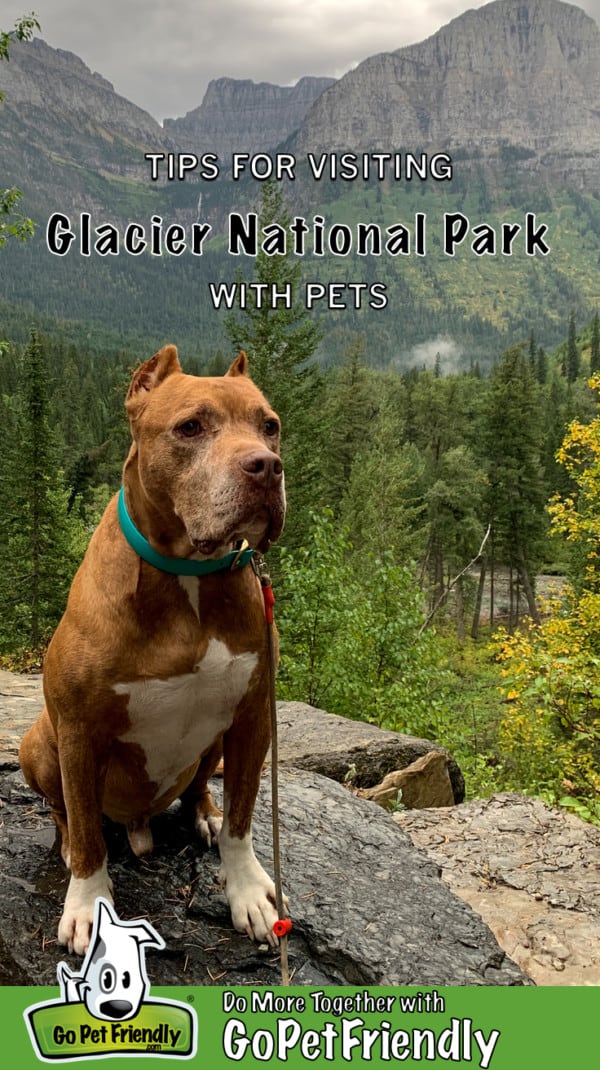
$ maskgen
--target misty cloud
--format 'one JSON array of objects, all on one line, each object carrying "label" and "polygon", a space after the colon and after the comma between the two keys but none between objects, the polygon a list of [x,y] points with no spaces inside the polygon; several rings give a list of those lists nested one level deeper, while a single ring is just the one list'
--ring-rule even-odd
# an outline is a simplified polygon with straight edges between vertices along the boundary
[{"label": "misty cloud", "polygon": [[434,370],[439,355],[442,376],[453,374],[465,369],[465,355],[463,347],[450,337],[441,335],[433,339],[415,346],[409,352],[407,356],[403,356],[400,363],[405,366]]}]

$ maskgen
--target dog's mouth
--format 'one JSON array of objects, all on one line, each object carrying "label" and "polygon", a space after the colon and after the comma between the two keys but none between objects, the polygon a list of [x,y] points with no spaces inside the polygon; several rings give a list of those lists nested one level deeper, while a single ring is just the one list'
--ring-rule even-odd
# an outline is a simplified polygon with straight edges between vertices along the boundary
[{"label": "dog's mouth", "polygon": [[262,517],[254,515],[251,520],[246,523],[242,522],[220,535],[208,538],[191,538],[192,545],[196,551],[204,556],[213,556],[219,552],[224,553],[228,552],[242,540],[246,540],[251,547],[262,553],[266,553],[274,541],[278,538],[283,526],[283,513],[273,513],[270,509],[266,509],[263,513]]}]

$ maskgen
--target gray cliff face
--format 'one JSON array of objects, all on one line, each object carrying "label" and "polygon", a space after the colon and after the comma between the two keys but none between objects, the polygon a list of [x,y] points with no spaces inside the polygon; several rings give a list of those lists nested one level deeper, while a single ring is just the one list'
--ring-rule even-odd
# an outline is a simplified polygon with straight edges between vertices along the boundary
[{"label": "gray cliff face", "polygon": [[488,153],[503,144],[524,147],[539,154],[597,153],[600,149],[600,32],[594,21],[578,8],[555,0],[502,0],[461,15],[424,42],[369,58],[346,75],[315,102],[298,134],[297,147],[305,152],[338,149],[420,150],[453,146],[476,147]]},{"label": "gray cliff face", "polygon": [[180,119],[165,119],[164,131],[185,147],[196,152],[213,152],[224,160],[234,152],[258,152],[274,148],[285,140],[298,129],[314,102],[335,80],[328,78],[304,77],[294,87],[283,87],[264,82],[258,83],[248,80],[221,78],[210,82],[201,105]]},{"label": "gray cliff face", "polygon": [[4,93],[2,126],[8,131],[13,127],[27,130],[29,145],[34,148],[37,143],[44,152],[55,152],[64,158],[111,170],[111,157],[125,145],[151,150],[164,144],[164,135],[161,127],[148,113],[117,94],[109,81],[93,72],[73,53],[52,48],[39,38],[27,43],[11,43],[10,62],[0,63],[0,92]]}]

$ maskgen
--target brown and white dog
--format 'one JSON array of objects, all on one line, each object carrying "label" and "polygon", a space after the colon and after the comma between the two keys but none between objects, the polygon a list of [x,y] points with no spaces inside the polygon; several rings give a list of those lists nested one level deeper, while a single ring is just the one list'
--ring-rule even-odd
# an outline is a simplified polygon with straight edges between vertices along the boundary
[{"label": "brown and white dog", "polygon": [[[62,840],[61,853],[72,873],[58,930],[58,941],[81,955],[88,947],[96,897],[112,899],[101,813],[126,825],[132,850],[140,857],[153,849],[149,819],[179,797],[192,806],[196,831],[207,844],[219,841],[222,878],[235,927],[256,939],[274,941],[271,929],[276,918],[274,885],[255,857],[250,826],[262,766],[270,740],[267,639],[261,586],[251,566],[196,576],[171,575],[140,557],[123,535],[116,496],[109,504],[73,582],[67,608],[50,645],[44,665],[45,710],[23,739],[19,758],[28,783],[48,800]],[[124,500],[133,524],[158,553],[170,558],[221,560],[241,538],[263,551],[280,535],[286,510],[277,416],[248,375],[246,355],[241,353],[223,378],[203,378],[182,374],[175,346],[166,346],[136,371],[125,400],[134,440],[123,470]],[[224,754],[224,815],[215,808],[206,782]]]}]

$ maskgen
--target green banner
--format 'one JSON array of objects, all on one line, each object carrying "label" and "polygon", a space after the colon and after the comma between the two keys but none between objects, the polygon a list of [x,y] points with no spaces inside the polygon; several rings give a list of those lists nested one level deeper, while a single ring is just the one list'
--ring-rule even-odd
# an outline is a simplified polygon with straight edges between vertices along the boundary
[{"label": "green banner", "polygon": [[189,1065],[217,1069],[234,1066],[257,1067],[269,1064],[300,1067],[424,1065],[469,1067],[498,1070],[564,1070],[564,1066],[588,1066],[597,1062],[599,988],[352,988],[154,988],[135,1018],[121,1023],[107,1022],[91,1017],[82,1004],[60,1003],[56,988],[3,988],[0,993],[4,1038],[3,1063],[23,1070],[38,1067],[42,1061],[67,1065],[102,1058],[112,1067],[157,1068],[157,1059],[186,1059]]}]

